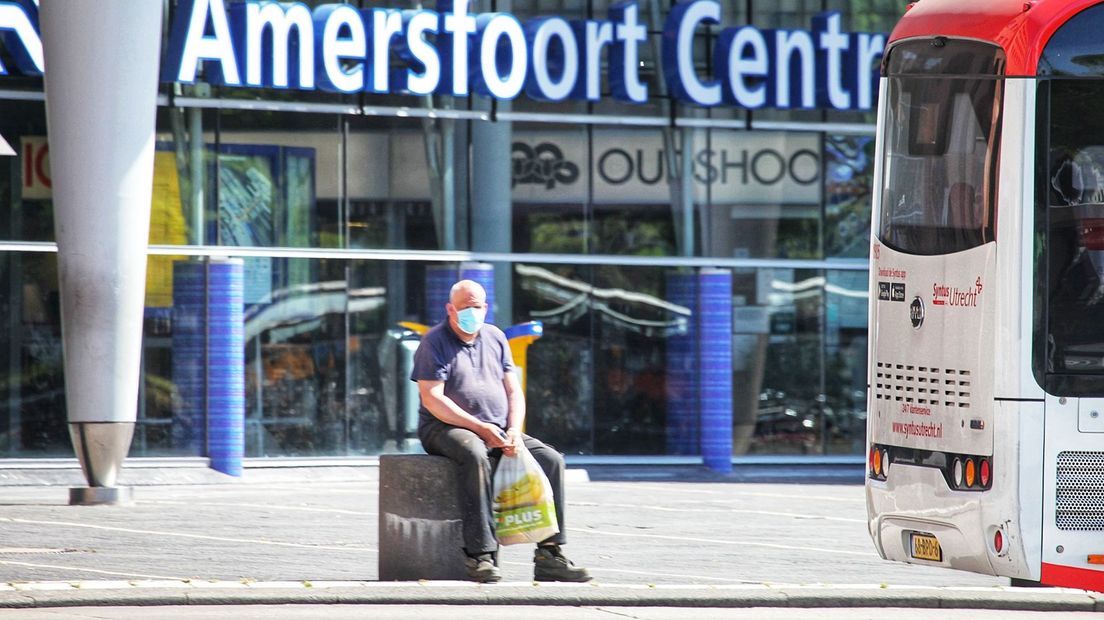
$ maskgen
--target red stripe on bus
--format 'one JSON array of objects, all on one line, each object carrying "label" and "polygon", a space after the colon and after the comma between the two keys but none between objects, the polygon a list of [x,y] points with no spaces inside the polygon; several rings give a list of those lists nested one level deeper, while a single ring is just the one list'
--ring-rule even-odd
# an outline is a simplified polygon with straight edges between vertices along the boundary
[{"label": "red stripe on bus", "polygon": [[1104,571],[1042,563],[1041,568],[1041,582],[1047,585],[1069,587],[1099,591],[1104,591]]}]

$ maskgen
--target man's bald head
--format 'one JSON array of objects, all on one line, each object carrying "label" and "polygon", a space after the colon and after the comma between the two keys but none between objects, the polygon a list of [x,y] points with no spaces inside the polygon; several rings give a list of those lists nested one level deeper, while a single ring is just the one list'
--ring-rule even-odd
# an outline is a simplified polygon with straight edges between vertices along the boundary
[{"label": "man's bald head", "polygon": [[486,292],[483,286],[477,282],[472,280],[461,280],[454,284],[450,291],[449,300],[454,306],[465,307],[460,305],[461,300],[476,299],[482,301],[486,301]]}]

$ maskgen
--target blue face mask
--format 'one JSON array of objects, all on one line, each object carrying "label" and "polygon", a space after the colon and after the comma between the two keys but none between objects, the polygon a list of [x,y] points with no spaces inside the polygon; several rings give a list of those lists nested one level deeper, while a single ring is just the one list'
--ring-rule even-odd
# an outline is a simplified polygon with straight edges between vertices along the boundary
[{"label": "blue face mask", "polygon": [[459,329],[467,334],[475,334],[483,326],[487,312],[487,308],[479,308],[469,307],[457,312],[457,320]]}]

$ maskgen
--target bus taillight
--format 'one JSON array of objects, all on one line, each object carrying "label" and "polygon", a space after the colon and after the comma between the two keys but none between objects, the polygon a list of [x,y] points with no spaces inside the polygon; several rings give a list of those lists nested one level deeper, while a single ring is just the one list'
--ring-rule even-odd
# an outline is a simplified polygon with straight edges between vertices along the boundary
[{"label": "bus taillight", "polygon": [[954,457],[948,470],[944,471],[951,489],[962,491],[989,491],[992,479],[992,472],[991,457],[960,455]]},{"label": "bus taillight", "polygon": [[995,532],[993,541],[994,549],[998,555],[1002,553],[1004,543],[1003,539],[1003,535],[1000,529],[997,529]]},{"label": "bus taillight", "polygon": [[885,480],[887,475],[890,462],[889,451],[876,445],[871,445],[868,460],[869,477],[876,480]]}]

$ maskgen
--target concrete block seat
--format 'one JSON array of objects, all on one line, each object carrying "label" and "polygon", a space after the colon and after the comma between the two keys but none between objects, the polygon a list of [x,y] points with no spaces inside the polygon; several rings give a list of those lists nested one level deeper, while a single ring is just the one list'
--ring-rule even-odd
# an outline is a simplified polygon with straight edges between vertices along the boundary
[{"label": "concrete block seat", "polygon": [[411,580],[465,580],[462,526],[456,467],[446,456],[422,455],[380,455],[379,460],[379,580],[384,581]]}]

